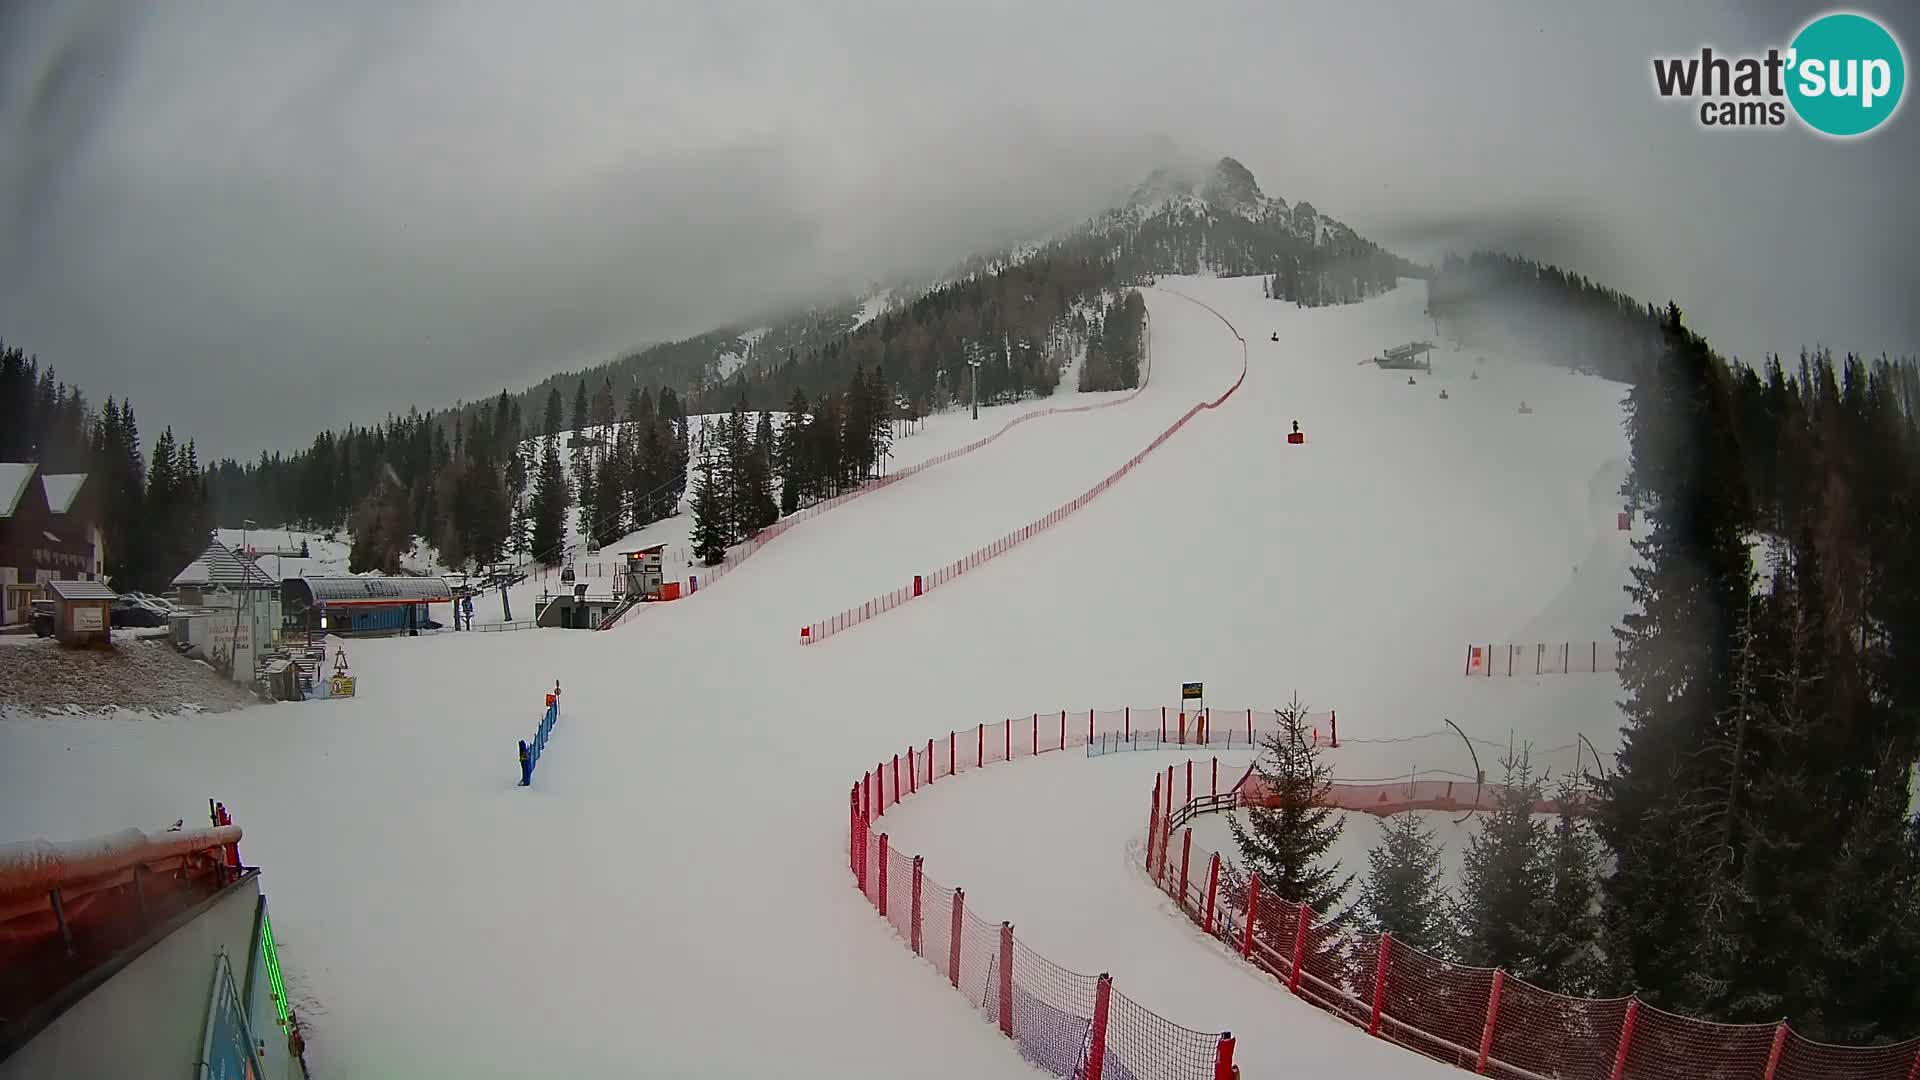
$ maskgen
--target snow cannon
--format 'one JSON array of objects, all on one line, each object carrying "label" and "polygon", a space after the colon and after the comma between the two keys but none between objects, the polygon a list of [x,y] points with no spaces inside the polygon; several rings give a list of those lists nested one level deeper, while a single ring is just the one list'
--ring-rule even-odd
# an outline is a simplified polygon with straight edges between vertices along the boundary
[{"label": "snow cannon", "polygon": [[1270,337],[1270,341],[1277,342],[1278,338],[1277,331],[1274,331]]},{"label": "snow cannon", "polygon": [[1410,375],[1407,380],[1407,385],[1416,385],[1416,379]]},{"label": "snow cannon", "polygon": [[1518,411],[1521,415],[1531,414],[1533,411],[1529,405],[1523,400],[1520,404]]},{"label": "snow cannon", "polygon": [[1448,400],[1449,396],[1447,390],[1443,388],[1439,392],[1438,396],[1440,400]]},{"label": "snow cannon", "polygon": [[1291,445],[1301,445],[1305,443],[1304,434],[1300,431],[1298,421],[1292,422],[1292,429],[1287,436],[1287,442]]},{"label": "snow cannon", "polygon": [[1470,380],[1476,380],[1479,378],[1477,370],[1470,374]]}]

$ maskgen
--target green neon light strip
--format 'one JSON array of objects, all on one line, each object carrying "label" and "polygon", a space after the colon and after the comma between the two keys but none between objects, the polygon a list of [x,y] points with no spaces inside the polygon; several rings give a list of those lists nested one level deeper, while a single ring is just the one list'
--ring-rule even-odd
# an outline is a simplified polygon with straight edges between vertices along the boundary
[{"label": "green neon light strip", "polygon": [[262,917],[262,949],[279,1022],[284,1027],[289,1021],[289,1010],[286,991],[277,954],[277,950],[270,920],[263,910]]}]

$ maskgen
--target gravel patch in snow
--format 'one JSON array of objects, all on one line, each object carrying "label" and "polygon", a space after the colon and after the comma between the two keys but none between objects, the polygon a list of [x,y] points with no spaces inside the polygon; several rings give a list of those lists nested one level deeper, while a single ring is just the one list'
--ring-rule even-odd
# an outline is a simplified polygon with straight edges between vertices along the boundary
[{"label": "gravel patch in snow", "polygon": [[226,711],[258,702],[251,690],[228,681],[206,663],[183,656],[166,640],[116,640],[111,649],[73,649],[61,647],[54,639],[17,638],[0,651],[0,710],[42,713],[126,709],[148,712]]}]

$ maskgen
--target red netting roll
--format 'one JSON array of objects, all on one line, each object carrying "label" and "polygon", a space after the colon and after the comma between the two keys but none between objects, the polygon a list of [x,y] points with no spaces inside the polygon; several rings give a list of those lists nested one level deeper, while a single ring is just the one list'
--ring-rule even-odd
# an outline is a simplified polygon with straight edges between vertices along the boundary
[{"label": "red netting roll", "polygon": [[1213,1080],[1220,1035],[1191,1030],[1163,1018],[1126,997],[1116,988],[1110,994],[1104,1080]]},{"label": "red netting roll", "polygon": [[1509,975],[1505,977],[1490,1050],[1489,1074],[1520,1076],[1526,1074],[1582,1080],[1609,1080],[1629,1006],[1629,998],[1603,999],[1574,998],[1548,991]]}]

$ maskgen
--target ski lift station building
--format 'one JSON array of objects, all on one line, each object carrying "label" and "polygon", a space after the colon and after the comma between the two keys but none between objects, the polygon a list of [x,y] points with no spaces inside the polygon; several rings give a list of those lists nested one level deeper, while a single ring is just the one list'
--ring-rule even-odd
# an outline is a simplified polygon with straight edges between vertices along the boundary
[{"label": "ski lift station building", "polygon": [[379,576],[371,575],[355,577],[312,577],[290,578],[281,583],[281,602],[287,628],[315,634],[381,634],[414,633],[434,626],[430,616],[431,605],[452,603],[453,595],[444,577]]},{"label": "ski lift station building", "polygon": [[1385,349],[1376,362],[1382,369],[1397,370],[1422,370],[1431,371],[1430,353],[1435,349],[1433,343],[1422,341],[1415,341]]}]

